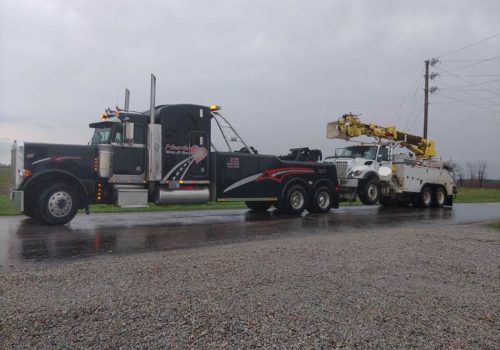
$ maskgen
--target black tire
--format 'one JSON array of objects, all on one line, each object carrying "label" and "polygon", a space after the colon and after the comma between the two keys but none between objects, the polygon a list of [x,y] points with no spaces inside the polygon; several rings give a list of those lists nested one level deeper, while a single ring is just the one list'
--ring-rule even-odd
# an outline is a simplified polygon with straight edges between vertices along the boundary
[{"label": "black tire", "polygon": [[312,198],[310,202],[307,206],[307,210],[312,213],[324,213],[329,212],[332,206],[333,196],[332,191],[326,186],[319,186],[314,192]]},{"label": "black tire", "polygon": [[433,199],[433,193],[432,189],[428,186],[426,186],[421,190],[421,194],[417,195],[417,206],[421,208],[428,208],[432,206],[434,200]]},{"label": "black tire", "polygon": [[383,196],[382,194],[379,198],[379,201],[380,205],[390,207],[395,207],[397,203],[396,200],[389,196]]},{"label": "black tire", "polygon": [[271,207],[272,203],[273,202],[259,201],[246,201],[245,203],[248,208],[253,211],[258,212],[264,212],[266,211]]},{"label": "black tire", "polygon": [[447,195],[446,190],[442,187],[437,187],[434,193],[434,197],[433,206],[439,208],[444,206],[446,202]]},{"label": "black tire", "polygon": [[28,207],[26,207],[25,207],[23,212],[22,210],[22,214],[28,217],[32,218],[36,218],[35,212],[33,211],[34,210]]},{"label": "black tire", "polygon": [[26,216],[31,218],[38,219],[38,215],[36,209],[36,199],[38,198],[39,190],[36,188],[30,188],[32,189],[28,189],[25,193],[25,198],[24,209],[21,213]]},{"label": "black tire", "polygon": [[374,205],[378,202],[380,195],[380,182],[376,179],[369,179],[363,183],[360,189],[359,193],[359,197],[362,203],[366,205]]},{"label": "black tire", "polygon": [[62,183],[56,183],[43,190],[37,200],[37,207],[35,211],[37,218],[44,223],[48,225],[64,225],[73,219],[77,213],[79,205],[79,200],[77,192],[72,186]]},{"label": "black tire", "polygon": [[305,189],[302,185],[292,185],[286,192],[282,202],[278,206],[280,211],[290,214],[297,215],[301,214],[305,210],[307,205],[309,201],[309,197]]}]

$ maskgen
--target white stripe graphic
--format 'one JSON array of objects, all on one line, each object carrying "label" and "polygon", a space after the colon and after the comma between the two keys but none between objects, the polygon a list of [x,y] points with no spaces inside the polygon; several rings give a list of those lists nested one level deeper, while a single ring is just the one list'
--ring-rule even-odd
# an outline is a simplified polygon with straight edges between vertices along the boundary
[{"label": "white stripe graphic", "polygon": [[253,175],[238,181],[234,183],[228,187],[222,192],[225,193],[233,189],[241,186],[248,183],[253,181],[260,177],[263,173],[260,173]]},{"label": "white stripe graphic", "polygon": [[185,163],[189,161],[194,157],[191,156],[183,160],[174,166],[166,175],[161,181],[162,182],[163,182],[167,181],[170,176],[180,167]]},{"label": "white stripe graphic", "polygon": [[196,159],[192,159],[189,164],[186,168],[181,177],[180,176],[180,180],[182,180],[186,174],[190,167],[192,165],[195,160]]},{"label": "white stripe graphic", "polygon": [[52,158],[50,157],[42,159],[36,161],[32,163],[32,165],[46,161],[50,160]]}]

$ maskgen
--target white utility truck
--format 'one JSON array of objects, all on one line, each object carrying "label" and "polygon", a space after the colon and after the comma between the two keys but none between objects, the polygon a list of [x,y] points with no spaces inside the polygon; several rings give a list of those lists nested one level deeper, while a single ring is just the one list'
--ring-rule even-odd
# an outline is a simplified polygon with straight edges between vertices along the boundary
[{"label": "white utility truck", "polygon": [[347,114],[335,122],[327,123],[327,137],[348,140],[354,137],[363,136],[373,137],[376,141],[372,143],[362,143],[335,150],[335,156],[327,157],[324,161],[330,161],[336,165],[342,199],[352,201],[358,197],[364,204],[373,205],[378,202],[385,206],[394,206],[433,207],[451,206],[453,201],[453,195],[456,191],[453,181],[452,170],[443,162],[434,159],[436,152],[434,146],[434,142],[421,137],[398,131],[393,127],[383,127],[373,124],[365,124],[360,121],[357,115]]}]

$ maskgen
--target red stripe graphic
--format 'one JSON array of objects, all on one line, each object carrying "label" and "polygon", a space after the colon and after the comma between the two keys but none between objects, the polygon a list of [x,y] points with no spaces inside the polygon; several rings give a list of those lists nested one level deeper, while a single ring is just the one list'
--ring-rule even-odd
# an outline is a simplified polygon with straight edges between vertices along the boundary
[{"label": "red stripe graphic", "polygon": [[308,168],[277,168],[275,169],[269,169],[264,171],[263,174],[255,181],[260,181],[269,180],[274,181],[278,183],[281,183],[285,177],[291,175],[309,174],[313,174],[316,172],[312,169]]}]

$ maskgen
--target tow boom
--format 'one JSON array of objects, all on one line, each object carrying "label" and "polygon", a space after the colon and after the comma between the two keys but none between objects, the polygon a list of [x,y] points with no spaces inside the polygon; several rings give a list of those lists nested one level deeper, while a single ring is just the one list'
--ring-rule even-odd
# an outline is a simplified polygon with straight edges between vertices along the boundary
[{"label": "tow boom", "polygon": [[327,124],[327,138],[332,139],[332,138],[347,139],[360,136],[367,136],[382,139],[401,142],[401,145],[407,148],[423,159],[431,158],[436,156],[435,145],[433,141],[426,139],[422,137],[398,131],[394,126],[385,127],[374,124],[365,124],[361,122],[357,115],[349,114],[344,115],[335,122],[331,122]]}]

